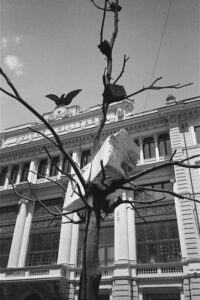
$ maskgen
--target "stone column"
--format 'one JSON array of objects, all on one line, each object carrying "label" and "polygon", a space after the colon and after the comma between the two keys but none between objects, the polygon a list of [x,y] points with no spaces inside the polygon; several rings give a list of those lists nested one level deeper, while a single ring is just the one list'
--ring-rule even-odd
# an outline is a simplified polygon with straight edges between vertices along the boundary
[{"label": "stone column", "polygon": [[[174,198],[175,202],[175,206],[177,218],[177,222],[179,234],[180,245],[181,247],[182,260],[185,261],[187,258],[187,251],[185,243],[184,232],[183,224],[181,219],[180,217],[182,213],[181,211],[181,207],[180,200],[178,198]],[[173,191],[177,193],[179,193],[177,186],[177,185],[176,181],[173,186]]]},{"label": "stone column", "polygon": [[144,163],[144,159],[143,146],[143,141],[142,137],[139,137],[139,141],[140,155],[140,163],[143,164]]},{"label": "stone column", "polygon": [[158,142],[158,138],[156,134],[154,136],[155,150],[156,161],[159,161],[159,153]]},{"label": "stone column", "polygon": [[[60,158],[59,169],[62,170],[63,163],[64,157],[63,155],[60,155]],[[60,179],[62,175],[61,171],[58,171],[58,173],[57,178]]]},{"label": "stone column", "polygon": [[[72,234],[73,224],[71,223],[66,223],[67,220],[63,215],[62,220],[60,236],[59,247],[58,255],[58,259],[57,263],[60,264],[70,264],[71,262],[70,263],[71,244],[73,239],[72,238]],[[78,151],[74,151],[72,157],[75,162],[78,163],[79,160]],[[67,192],[66,195],[64,203],[64,207],[67,206],[68,203]],[[71,218],[73,218],[73,215],[70,215]]]},{"label": "stone column", "polygon": [[29,170],[28,179],[30,182],[35,183],[36,183],[37,179],[37,174],[36,174],[32,172],[37,172],[38,166],[38,162],[39,164],[38,160],[35,160],[31,161]]},{"label": "stone column", "polygon": [[23,235],[24,227],[26,218],[27,208],[27,203],[28,201],[22,199],[22,200],[19,201],[20,207],[16,222],[13,236],[10,253],[8,263],[8,267],[16,267],[18,266],[18,262],[21,246],[22,239]]},{"label": "stone column", "polygon": [[[79,226],[75,224],[73,224],[72,227],[72,237],[71,242],[70,259],[70,264],[74,266],[76,266],[77,260],[78,244],[79,230]],[[78,219],[78,217],[75,213],[73,218],[76,222]]]},{"label": "stone column", "polygon": [[8,177],[10,177],[11,173],[12,166],[10,165],[8,168],[8,170],[5,182],[4,187],[5,188],[7,188],[9,184],[9,180]]},{"label": "stone column", "polygon": [[[120,262],[124,263],[123,262],[127,263],[129,259],[129,253],[128,236],[128,232],[127,213],[127,204],[123,204],[121,205],[115,209],[115,248],[114,250],[115,262],[119,263]],[[125,192],[122,196],[125,200],[126,197]]]},{"label": "stone column", "polygon": [[[48,160],[47,168],[46,173],[47,178],[50,174],[51,161],[49,158]],[[53,159],[53,158],[52,157],[52,159]]]},{"label": "stone column", "polygon": [[[135,211],[132,209],[130,209],[131,207],[130,205],[126,206],[128,207],[130,206],[129,210],[128,208],[127,211],[127,222],[128,232],[128,236],[129,248],[128,246],[129,252],[129,259],[132,263],[136,263],[136,236],[135,219]],[[134,199],[134,195],[133,191],[129,191],[125,194],[127,194],[127,200],[131,201]]]},{"label": "stone column", "polygon": [[18,263],[18,267],[24,267],[26,263],[27,252],[28,250],[29,240],[31,228],[33,215],[34,211],[35,203],[29,202],[27,206],[27,214],[24,226],[23,236],[22,237],[21,246]]},{"label": "stone column", "polygon": [[18,176],[17,174],[16,184],[19,184],[20,182],[22,171],[22,163],[19,164]]}]

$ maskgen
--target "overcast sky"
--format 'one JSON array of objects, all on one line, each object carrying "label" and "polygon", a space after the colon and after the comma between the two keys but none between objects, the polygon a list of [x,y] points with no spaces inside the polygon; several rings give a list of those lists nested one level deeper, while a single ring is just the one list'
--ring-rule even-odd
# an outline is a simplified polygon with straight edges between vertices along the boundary
[{"label": "overcast sky", "polygon": [[[105,64],[104,58],[97,47],[99,43],[99,36],[102,13],[93,6],[89,0],[1,0],[1,26],[0,30],[1,34],[0,46],[1,50],[1,65],[16,87],[23,98],[33,105],[40,113],[51,111],[55,108],[55,103],[45,98],[45,94],[54,93],[59,95],[81,87],[82,91],[76,98],[72,104],[78,104],[84,109],[102,102],[102,74]],[[200,95],[200,0],[172,0],[171,7],[153,79],[163,76],[162,84],[180,83],[184,84],[192,81],[195,85],[181,90],[167,90],[160,92],[145,93],[135,98],[135,113],[165,105],[165,99],[167,95],[173,93],[178,100]],[[114,60],[113,77],[117,76],[120,72],[124,53],[130,56],[122,82],[128,94],[150,83],[169,6],[171,0],[121,0],[119,4],[123,7],[119,17],[119,32],[114,51]],[[0,131],[6,128],[36,120],[34,116],[14,100],[1,94],[0,99],[0,106],[1,110]],[[106,23],[105,37],[109,40],[112,29],[112,24],[111,20]],[[4,81],[0,84],[5,87]],[[97,0],[99,4],[103,0]]]}]

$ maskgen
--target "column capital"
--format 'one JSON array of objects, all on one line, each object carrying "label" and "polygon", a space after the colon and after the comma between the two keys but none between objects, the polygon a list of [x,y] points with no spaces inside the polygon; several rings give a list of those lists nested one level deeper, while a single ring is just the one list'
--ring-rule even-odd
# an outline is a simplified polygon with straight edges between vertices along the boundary
[{"label": "column capital", "polygon": [[154,137],[154,141],[157,142],[158,140],[158,136],[155,132]]},{"label": "column capital", "polygon": [[25,199],[21,198],[23,199],[21,199],[18,201],[18,205],[21,205],[22,203],[27,204],[29,201]]},{"label": "column capital", "polygon": [[141,136],[139,136],[139,143],[142,144],[143,143],[143,139],[145,139]]}]

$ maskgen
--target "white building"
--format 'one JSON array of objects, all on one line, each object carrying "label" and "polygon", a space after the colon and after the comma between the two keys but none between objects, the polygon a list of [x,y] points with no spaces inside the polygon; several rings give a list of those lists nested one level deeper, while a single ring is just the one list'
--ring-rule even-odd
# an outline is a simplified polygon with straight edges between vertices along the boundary
[{"label": "white building", "polygon": [[[52,300],[77,299],[78,286],[81,262],[83,227],[71,224],[63,224],[61,218],[53,219],[43,207],[19,197],[9,183],[8,176],[15,184],[20,194],[34,198],[26,181],[27,177],[34,185],[34,191],[50,210],[55,206],[63,208],[64,191],[59,185],[39,175],[46,173],[50,179],[57,179],[61,183],[66,184],[66,180],[57,170],[48,158],[43,146],[47,147],[59,167],[70,173],[70,166],[62,157],[54,145],[36,133],[26,129],[30,127],[47,135],[49,131],[40,123],[31,123],[5,130],[0,136],[1,143],[0,154],[0,300]],[[117,208],[114,214],[106,219],[102,224],[99,252],[103,275],[100,290],[100,299],[126,300],[200,300],[200,204],[184,199],[180,200],[168,195],[164,200],[153,205],[136,204],[139,213],[146,220],[147,224],[132,210],[123,205]],[[176,102],[174,96],[169,96],[164,107],[138,114],[134,114],[132,103],[128,101],[111,106],[103,135],[103,139],[123,128],[128,132],[138,145],[140,150],[140,159],[137,165],[138,171],[170,159],[172,153],[176,150],[174,158],[180,160],[200,153],[200,98],[196,97]],[[93,107],[83,113],[77,105],[69,108],[59,107],[52,112],[44,115],[60,136],[65,147],[77,163],[83,166],[90,160],[92,142],[100,115],[100,107]],[[177,166],[162,169],[137,181],[137,184],[170,189],[182,195],[190,196],[200,200],[200,169],[185,169]],[[136,196],[130,191],[126,196],[130,199],[142,199],[147,202],[150,200],[141,193]],[[200,157],[193,157],[191,164],[200,164]]]}]

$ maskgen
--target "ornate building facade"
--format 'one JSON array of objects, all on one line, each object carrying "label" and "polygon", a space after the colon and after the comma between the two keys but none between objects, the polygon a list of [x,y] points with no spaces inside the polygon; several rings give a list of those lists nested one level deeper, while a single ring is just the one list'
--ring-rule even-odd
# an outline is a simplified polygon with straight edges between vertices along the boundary
[{"label": "ornate building facade", "polygon": [[[66,180],[54,165],[67,172],[72,172],[69,163],[63,158],[54,145],[37,133],[26,128],[30,127],[50,137],[50,132],[40,123],[31,123],[5,130],[0,136],[0,300],[73,300],[77,299],[83,243],[84,227],[67,223],[60,217],[53,218],[44,207],[37,203],[27,201],[26,197],[34,197],[26,180],[30,181],[35,192],[49,210],[55,210],[55,206],[61,210],[65,206],[64,193],[60,183],[66,185]],[[168,194],[161,202],[146,204],[150,200],[147,193],[126,192],[125,197],[136,200],[137,214],[126,205],[122,205],[115,210],[114,214],[106,218],[102,224],[100,236],[99,255],[102,272],[99,300],[200,300],[200,204],[186,199],[178,199]],[[103,139],[123,128],[127,131],[139,147],[140,157],[137,164],[138,171],[159,164],[170,159],[176,149],[173,159],[181,160],[193,156],[191,163],[200,165],[200,157],[194,156],[200,153],[200,98],[196,97],[176,102],[174,96],[169,96],[166,101],[166,106],[134,115],[132,102],[126,101],[110,106],[106,125],[103,134]],[[100,119],[100,107],[92,107],[86,111],[81,111],[79,106],[58,107],[52,112],[44,115],[61,138],[64,146],[82,168],[90,161],[93,137]],[[157,188],[167,189],[200,200],[200,169],[187,169],[176,166],[162,169],[138,180],[136,184]],[[43,148],[44,144],[52,155],[55,164],[48,157]],[[10,178],[23,198],[15,193],[8,178]]]}]

